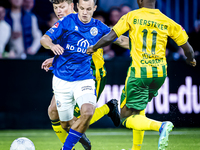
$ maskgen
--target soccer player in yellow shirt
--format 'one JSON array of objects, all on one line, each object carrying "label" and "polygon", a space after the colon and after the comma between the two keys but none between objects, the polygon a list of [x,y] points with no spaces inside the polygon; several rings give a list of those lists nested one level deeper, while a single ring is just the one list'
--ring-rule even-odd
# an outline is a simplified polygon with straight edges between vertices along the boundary
[{"label": "soccer player in yellow shirt", "polygon": [[[157,9],[155,7],[156,0],[137,0],[140,9],[132,11],[121,17],[117,24],[115,25],[110,33],[99,40],[95,45],[88,48],[87,53],[90,54],[96,51],[99,47],[103,47],[110,44],[117,37],[118,37],[127,31],[129,31],[130,44],[130,51],[132,62],[129,68],[123,93],[124,97],[121,101],[121,112],[120,116],[122,120],[122,124],[126,127],[138,131],[152,130],[160,132],[160,136],[158,144],[158,149],[163,150],[167,147],[168,143],[168,139],[169,133],[172,129],[173,125],[170,121],[164,122],[157,121],[147,118],[144,113],[147,103],[151,101],[153,97],[157,96],[158,90],[163,84],[167,75],[167,64],[165,55],[166,49],[167,40],[168,36],[172,38],[177,44],[177,45],[182,47],[187,58],[186,61],[188,64],[194,67],[196,66],[196,61],[194,58],[194,53],[193,49],[188,42],[188,37],[184,29],[178,24],[166,16]],[[136,147],[133,146],[132,150],[138,149],[142,148],[140,146]],[[143,139],[143,134],[141,134],[141,139]]]}]

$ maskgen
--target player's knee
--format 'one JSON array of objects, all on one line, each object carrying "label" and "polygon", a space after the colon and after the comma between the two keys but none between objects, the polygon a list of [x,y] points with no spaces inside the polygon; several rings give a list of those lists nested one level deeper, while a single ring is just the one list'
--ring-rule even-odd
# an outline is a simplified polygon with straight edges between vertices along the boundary
[{"label": "player's knee", "polygon": [[62,121],[60,122],[63,129],[67,131],[69,131],[69,130],[71,126],[70,125],[70,121]]},{"label": "player's knee", "polygon": [[55,120],[59,119],[57,108],[56,109],[55,95],[53,95],[51,102],[48,108],[48,115],[51,120]]},{"label": "player's knee", "polygon": [[87,111],[85,112],[84,112],[80,115],[86,120],[90,120],[92,118],[93,114],[93,112]]},{"label": "player's knee", "polygon": [[94,113],[94,109],[95,109],[93,105],[89,104],[83,104],[81,110],[81,117],[86,120],[90,120],[92,117]]},{"label": "player's knee", "polygon": [[56,108],[57,107],[55,107],[51,105],[49,105],[48,110],[48,115],[51,120],[54,120],[59,119],[58,112]]}]

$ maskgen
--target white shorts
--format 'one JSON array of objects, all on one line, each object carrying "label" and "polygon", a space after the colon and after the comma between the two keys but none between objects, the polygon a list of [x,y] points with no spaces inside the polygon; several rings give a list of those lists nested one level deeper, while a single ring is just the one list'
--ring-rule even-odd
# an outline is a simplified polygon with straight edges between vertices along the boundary
[{"label": "white shorts", "polygon": [[[69,82],[56,77],[57,76],[53,76],[53,88],[55,96],[56,104],[59,115],[59,117],[61,121],[68,121],[72,119],[74,115],[74,107],[77,102],[80,108],[81,108],[82,104],[87,103],[94,104],[92,105],[96,106],[96,94],[95,83],[93,79],[90,79],[78,81]],[[82,102],[78,102],[77,101],[78,98],[84,95],[89,95],[87,94],[92,94],[92,98],[83,98],[85,99],[80,101]]]}]

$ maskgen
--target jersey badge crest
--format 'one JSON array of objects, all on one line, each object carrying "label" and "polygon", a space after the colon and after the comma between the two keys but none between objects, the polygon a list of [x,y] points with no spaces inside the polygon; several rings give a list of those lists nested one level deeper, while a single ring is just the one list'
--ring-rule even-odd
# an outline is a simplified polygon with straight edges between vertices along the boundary
[{"label": "jersey badge crest", "polygon": [[57,107],[61,107],[61,103],[58,99],[56,103],[57,105]]},{"label": "jersey badge crest", "polygon": [[91,35],[96,36],[98,33],[98,29],[96,27],[92,27],[90,30]]}]

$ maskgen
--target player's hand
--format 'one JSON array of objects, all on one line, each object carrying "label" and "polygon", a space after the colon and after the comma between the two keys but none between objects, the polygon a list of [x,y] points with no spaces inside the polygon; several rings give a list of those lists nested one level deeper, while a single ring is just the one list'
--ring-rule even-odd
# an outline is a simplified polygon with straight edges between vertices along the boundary
[{"label": "player's hand", "polygon": [[53,59],[55,58],[48,58],[50,59],[46,59],[42,64],[41,69],[44,69],[47,73],[49,70],[49,69],[52,65]]},{"label": "player's hand", "polygon": [[50,47],[50,48],[53,52],[55,55],[62,55],[64,51],[64,48],[62,47],[58,44],[55,44]]},{"label": "player's hand", "polygon": [[86,53],[90,55],[94,53],[96,51],[93,50],[93,46],[89,46],[87,49],[87,52]]},{"label": "player's hand", "polygon": [[196,60],[194,59],[191,61],[187,59],[186,58],[186,63],[194,67],[196,66]]}]

